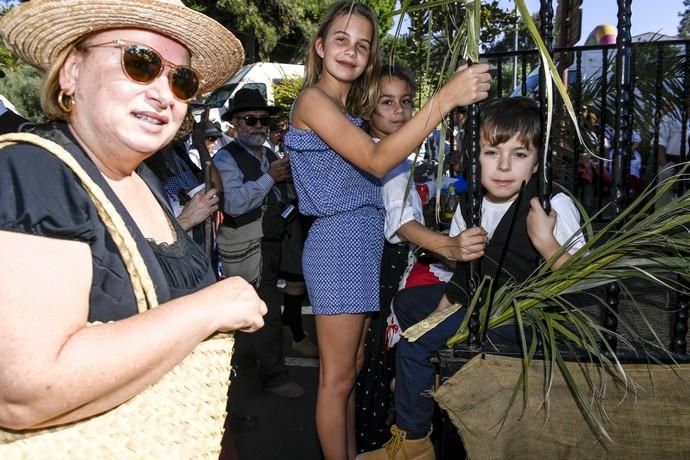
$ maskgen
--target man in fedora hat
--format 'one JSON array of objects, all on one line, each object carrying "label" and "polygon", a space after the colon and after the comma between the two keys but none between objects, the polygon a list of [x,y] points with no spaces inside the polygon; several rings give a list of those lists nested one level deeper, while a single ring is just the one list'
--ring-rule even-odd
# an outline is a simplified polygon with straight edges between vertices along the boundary
[{"label": "man in fedora hat", "polygon": [[284,397],[301,397],[305,390],[289,378],[284,362],[281,311],[281,295],[277,287],[277,280],[280,267],[281,243],[284,237],[287,221],[280,213],[289,208],[287,182],[291,177],[288,159],[280,159],[265,145],[272,116],[279,111],[277,107],[267,105],[266,101],[258,90],[245,88],[236,92],[229,109],[223,116],[223,120],[231,122],[237,129],[237,138],[216,153],[213,160],[220,174],[224,189],[224,198],[221,204],[223,222],[219,229],[217,241],[225,276],[240,276],[257,286],[259,294],[268,306],[268,312],[264,319],[265,325],[258,335],[238,334],[238,357],[243,350],[250,349],[258,356],[260,374],[265,388],[276,395]]}]

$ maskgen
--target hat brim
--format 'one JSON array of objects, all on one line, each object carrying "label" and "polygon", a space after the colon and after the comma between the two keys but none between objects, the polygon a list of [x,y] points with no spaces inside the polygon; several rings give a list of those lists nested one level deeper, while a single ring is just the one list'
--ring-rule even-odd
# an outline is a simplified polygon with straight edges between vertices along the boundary
[{"label": "hat brim", "polygon": [[65,49],[88,34],[105,30],[123,28],[137,28],[159,33],[179,42],[189,50],[191,57],[191,65],[199,74],[201,79],[199,92],[203,94],[218,87],[236,73],[245,58],[241,43],[230,31],[211,18],[180,4],[157,0],[33,0],[12,8],[0,21],[0,33],[7,46],[22,60],[42,70],[48,70]]},{"label": "hat brim", "polygon": [[244,107],[240,107],[226,111],[222,116],[221,114],[221,120],[226,121],[230,121],[233,115],[240,112],[253,111],[257,110],[266,111],[271,115],[277,114],[280,110],[280,108],[273,106],[248,106]]}]

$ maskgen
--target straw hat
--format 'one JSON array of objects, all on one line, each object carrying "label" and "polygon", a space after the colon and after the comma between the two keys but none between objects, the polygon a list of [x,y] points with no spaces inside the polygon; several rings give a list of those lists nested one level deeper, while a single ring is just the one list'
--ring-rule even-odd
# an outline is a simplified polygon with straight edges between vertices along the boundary
[{"label": "straw hat", "polygon": [[244,59],[244,51],[238,39],[223,26],[214,20],[187,7],[179,0],[33,0],[12,8],[0,21],[0,34],[8,47],[24,61],[42,70],[48,70],[63,50],[86,35],[98,31],[117,28],[136,28],[158,32],[183,44],[191,52],[191,66],[201,75],[200,93],[211,91],[225,82],[238,70]]}]

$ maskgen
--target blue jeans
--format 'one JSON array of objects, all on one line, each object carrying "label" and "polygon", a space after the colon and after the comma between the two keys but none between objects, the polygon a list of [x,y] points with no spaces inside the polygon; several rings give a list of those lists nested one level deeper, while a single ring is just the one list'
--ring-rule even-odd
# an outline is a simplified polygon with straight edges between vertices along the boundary
[{"label": "blue jeans", "polygon": [[[434,407],[434,401],[428,393],[433,387],[435,370],[430,360],[433,354],[446,346],[447,339],[457,332],[467,310],[463,308],[429,331],[415,342],[410,342],[403,337],[397,345],[396,358],[395,408],[397,425],[406,432],[409,439],[420,439],[430,432]],[[403,331],[422,320],[435,310],[445,291],[446,284],[435,285],[404,289],[397,294],[394,306],[396,316]],[[490,341],[501,343],[516,343],[515,325],[493,329],[489,334]]]}]

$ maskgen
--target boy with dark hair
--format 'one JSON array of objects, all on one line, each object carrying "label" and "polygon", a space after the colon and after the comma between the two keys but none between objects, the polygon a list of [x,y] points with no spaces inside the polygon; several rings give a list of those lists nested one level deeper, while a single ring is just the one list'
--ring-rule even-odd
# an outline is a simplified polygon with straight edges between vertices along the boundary
[{"label": "boy with dark hair", "polygon": [[[480,250],[473,248],[477,255],[460,261],[449,283],[402,290],[394,301],[396,314],[403,331],[435,311],[443,310],[456,303],[468,306],[469,300],[466,264],[471,260],[481,258],[481,273],[493,275],[502,252],[506,251],[503,268],[496,281],[499,287],[509,280],[524,281],[538,266],[542,258],[548,260],[567,243],[567,250],[553,263],[553,269],[560,267],[584,242],[580,229],[580,216],[572,200],[563,193],[556,194],[551,200],[552,210],[547,216],[536,197],[536,185],[531,176],[537,171],[538,153],[541,133],[539,107],[530,98],[500,98],[487,104],[482,109],[480,123],[480,149],[481,183],[484,189],[481,226],[487,233],[486,241]],[[393,438],[381,449],[360,455],[357,459],[407,459],[426,460],[436,458],[429,437],[434,404],[428,393],[433,387],[434,369],[430,361],[431,355],[446,345],[447,339],[457,332],[467,310],[461,308],[415,342],[402,338],[397,347],[395,405],[397,425],[391,428]],[[452,220],[451,235],[467,231],[469,206],[460,206]],[[514,325],[491,330],[489,335],[493,342],[516,342]],[[515,211],[517,215],[513,232],[509,235],[510,220]],[[523,182],[527,184],[521,199],[517,200]]]}]

